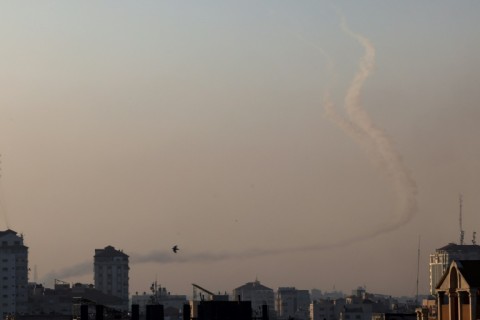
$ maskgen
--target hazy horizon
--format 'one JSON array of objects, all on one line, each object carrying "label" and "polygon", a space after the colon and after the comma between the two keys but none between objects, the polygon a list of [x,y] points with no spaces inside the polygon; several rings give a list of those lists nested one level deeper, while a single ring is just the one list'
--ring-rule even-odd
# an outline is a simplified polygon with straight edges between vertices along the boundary
[{"label": "hazy horizon", "polygon": [[[369,292],[415,296],[418,242],[420,236],[420,293],[428,293],[428,254],[460,237],[458,194],[463,194],[463,225],[466,243],[472,243],[473,232],[480,229],[480,139],[480,89],[480,2],[416,1],[389,2],[374,0],[358,2],[302,1],[181,2],[163,1],[49,2],[6,2],[0,4],[1,56],[0,139],[1,168],[0,187],[1,230],[9,228],[23,234],[29,250],[30,282],[36,265],[39,281],[56,277],[64,281],[93,283],[93,250],[111,245],[130,256],[130,294],[146,291],[155,279],[172,293],[189,294],[193,282],[215,292],[229,291],[257,278],[268,287],[293,286],[303,289],[341,290],[345,292],[364,285]],[[181,248],[176,255],[170,250],[174,244]]]}]

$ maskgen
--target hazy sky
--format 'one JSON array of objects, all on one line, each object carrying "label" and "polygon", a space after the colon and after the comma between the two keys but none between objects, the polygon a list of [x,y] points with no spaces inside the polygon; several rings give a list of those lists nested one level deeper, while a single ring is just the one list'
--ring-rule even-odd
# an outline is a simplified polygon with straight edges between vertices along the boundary
[{"label": "hazy sky", "polygon": [[[428,292],[428,256],[434,249],[459,240],[458,194],[464,194],[463,220],[467,243],[471,243],[473,231],[480,229],[480,1],[337,1],[334,6],[328,1],[7,1],[0,3],[0,80],[1,226],[25,234],[32,279],[35,264],[39,280],[54,276],[69,282],[93,282],[93,249],[111,245],[131,255],[130,293],[147,291],[154,278],[173,293],[190,294],[192,282],[214,291],[229,291],[256,278],[271,288],[294,286],[301,289],[348,290],[364,284],[370,292],[414,295],[416,290],[417,246],[421,235],[420,292]],[[329,105],[341,120],[326,116]],[[341,26],[342,13],[353,35]],[[181,249],[177,256],[169,250],[176,243]],[[359,72],[360,61],[367,63]]]}]

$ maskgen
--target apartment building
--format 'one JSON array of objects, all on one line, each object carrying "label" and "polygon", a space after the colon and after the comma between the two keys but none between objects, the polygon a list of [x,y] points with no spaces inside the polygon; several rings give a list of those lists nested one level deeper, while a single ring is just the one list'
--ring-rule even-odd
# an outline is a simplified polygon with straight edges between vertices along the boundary
[{"label": "apartment building", "polygon": [[95,288],[107,295],[112,295],[121,298],[124,302],[125,309],[128,309],[129,293],[129,256],[122,251],[118,250],[111,246],[108,246],[103,249],[95,249],[94,262],[94,282]]},{"label": "apartment building", "polygon": [[14,231],[9,229],[5,231],[0,231],[0,315],[4,317],[7,315],[11,315],[25,312],[27,307],[28,295],[28,248],[24,244],[23,235],[19,235]]}]

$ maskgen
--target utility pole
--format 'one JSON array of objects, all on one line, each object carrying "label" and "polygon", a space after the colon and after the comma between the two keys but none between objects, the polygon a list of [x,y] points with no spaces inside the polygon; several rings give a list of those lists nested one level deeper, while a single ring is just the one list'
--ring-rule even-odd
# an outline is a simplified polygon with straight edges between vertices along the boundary
[{"label": "utility pole", "polygon": [[417,259],[417,270],[416,287],[416,296],[415,303],[417,307],[419,304],[419,292],[418,294],[419,288],[419,279],[420,261],[420,236],[419,234],[418,241]]}]

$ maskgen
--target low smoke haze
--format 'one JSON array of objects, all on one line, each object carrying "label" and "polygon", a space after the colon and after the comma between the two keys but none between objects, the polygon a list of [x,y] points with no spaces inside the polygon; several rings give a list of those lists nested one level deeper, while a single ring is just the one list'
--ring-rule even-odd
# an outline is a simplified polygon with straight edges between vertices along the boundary
[{"label": "low smoke haze", "polygon": [[[173,293],[189,294],[191,282],[216,291],[228,291],[256,278],[269,287],[294,286],[300,289],[349,290],[364,284],[370,292],[412,296],[416,293],[417,247],[421,237],[420,293],[428,292],[428,255],[436,249],[460,238],[458,194],[463,194],[463,225],[466,243],[471,243],[473,231],[480,231],[480,33],[480,1],[337,1],[226,1],[197,1],[113,1],[95,2],[37,1],[0,3],[1,67],[0,124],[0,228],[21,232],[29,249],[29,266],[48,287],[54,278],[65,281],[93,283],[93,250],[111,245],[130,256],[130,293],[147,291],[155,279]],[[170,250],[175,244],[181,249],[176,255]]]}]

